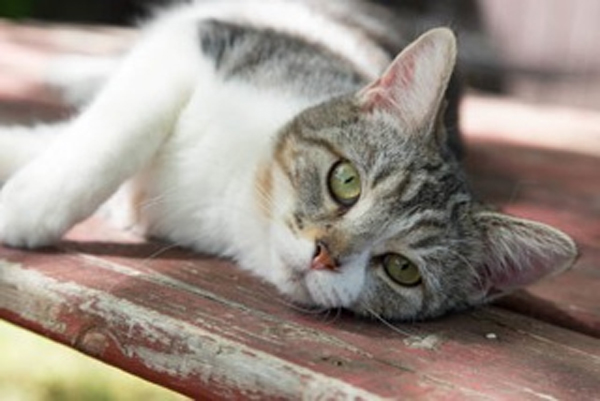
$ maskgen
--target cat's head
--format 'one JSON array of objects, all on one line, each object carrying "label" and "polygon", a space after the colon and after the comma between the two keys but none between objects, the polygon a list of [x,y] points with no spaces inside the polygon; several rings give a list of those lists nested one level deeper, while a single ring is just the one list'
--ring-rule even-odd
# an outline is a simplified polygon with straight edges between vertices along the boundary
[{"label": "cat's head", "polygon": [[569,267],[576,256],[576,247],[568,236],[548,226],[485,210],[472,196],[460,165],[449,149],[442,117],[445,105],[444,95],[455,64],[456,44],[453,34],[447,29],[436,29],[425,34],[403,52],[377,81],[355,94],[333,100],[305,111],[287,126],[279,137],[269,176],[262,180],[262,193],[269,193],[269,201],[266,207],[270,223],[270,256],[271,280],[283,292],[300,303],[330,308],[344,307],[362,314],[374,314],[391,319],[415,319],[435,316],[450,310],[480,303]]}]

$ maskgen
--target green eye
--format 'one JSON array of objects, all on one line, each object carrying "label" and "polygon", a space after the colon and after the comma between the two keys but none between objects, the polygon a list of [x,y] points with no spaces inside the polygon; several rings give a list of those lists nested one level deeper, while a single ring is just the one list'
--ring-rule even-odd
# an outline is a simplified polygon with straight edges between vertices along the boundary
[{"label": "green eye", "polygon": [[419,285],[422,279],[419,270],[416,265],[403,256],[398,254],[387,254],[383,260],[383,267],[388,277],[398,284],[409,287]]},{"label": "green eye", "polygon": [[350,162],[344,161],[340,161],[334,165],[329,174],[328,181],[329,190],[334,199],[339,203],[345,206],[351,206],[359,199],[361,192],[361,181],[360,176],[357,170]]}]

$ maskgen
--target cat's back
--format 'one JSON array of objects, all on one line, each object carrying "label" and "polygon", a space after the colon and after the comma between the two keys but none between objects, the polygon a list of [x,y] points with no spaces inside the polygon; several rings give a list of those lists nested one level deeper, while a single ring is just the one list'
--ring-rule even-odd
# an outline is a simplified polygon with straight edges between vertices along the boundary
[{"label": "cat's back", "polygon": [[324,2],[309,0],[248,0],[244,1],[228,0],[197,0],[190,4],[172,8],[160,14],[155,24],[178,23],[183,20],[197,24],[199,48],[203,55],[212,62],[219,77],[229,80],[234,79],[262,87],[277,88],[310,97],[327,97],[349,92],[376,78],[391,60],[390,47],[398,47],[397,29],[390,29],[394,19],[384,10],[365,2],[356,0]]},{"label": "cat's back", "polygon": [[[221,205],[224,194],[235,193],[236,203],[231,209],[241,209],[244,204],[253,204],[255,172],[271,155],[274,138],[283,126],[303,110],[332,97],[352,92],[374,80],[389,63],[391,56],[373,32],[381,28],[376,17],[368,17],[368,13],[350,18],[350,4],[363,4],[355,1],[326,2],[291,0],[208,1],[204,0],[171,8],[159,14],[156,20],[147,27],[149,36],[154,28],[160,34],[161,27],[192,33],[195,50],[205,62],[200,63],[196,85],[179,116],[173,134],[163,148],[160,155],[136,181],[147,200],[161,197],[162,201],[143,208],[141,220],[147,222],[151,234],[202,249],[206,244],[207,238],[196,239],[197,230],[213,233],[226,227],[239,227],[238,215],[235,223],[224,224],[220,214],[214,212],[214,205]],[[219,253],[226,251],[211,242],[208,248]],[[177,191],[173,191],[173,182],[184,183]],[[189,202],[202,193],[202,203]]]}]

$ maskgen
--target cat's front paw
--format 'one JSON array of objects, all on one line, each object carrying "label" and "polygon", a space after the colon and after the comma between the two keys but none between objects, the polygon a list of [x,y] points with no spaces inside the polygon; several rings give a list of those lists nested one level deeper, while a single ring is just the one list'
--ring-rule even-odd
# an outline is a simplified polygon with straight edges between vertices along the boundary
[{"label": "cat's front paw", "polygon": [[57,234],[54,230],[50,229],[41,222],[36,222],[30,219],[16,217],[10,212],[11,208],[7,208],[0,204],[0,244],[12,247],[25,248],[37,248],[53,244],[60,238],[61,234]]},{"label": "cat's front paw", "polygon": [[0,193],[0,243],[11,247],[30,248],[36,248],[53,244],[61,237],[64,231],[60,216],[54,214],[44,206],[48,200],[35,190],[31,191],[20,185],[14,185],[10,180]]}]

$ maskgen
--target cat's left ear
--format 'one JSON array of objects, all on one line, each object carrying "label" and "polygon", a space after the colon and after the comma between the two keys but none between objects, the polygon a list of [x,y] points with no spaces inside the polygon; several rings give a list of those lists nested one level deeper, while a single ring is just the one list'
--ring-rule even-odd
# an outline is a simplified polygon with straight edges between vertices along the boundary
[{"label": "cat's left ear", "polygon": [[571,267],[577,256],[577,249],[575,243],[569,236],[558,230],[544,224],[493,212],[480,212],[475,217],[475,221],[481,228],[485,246],[482,265],[477,268],[478,272],[476,298],[489,300],[533,283],[544,277],[557,274]]},{"label": "cat's left ear", "polygon": [[359,100],[365,108],[384,110],[398,117],[405,126],[424,128],[428,131],[435,122],[436,116],[455,65],[457,52],[456,39],[452,31],[446,28],[436,28],[425,33],[404,50],[392,63],[379,79],[359,92]]}]

